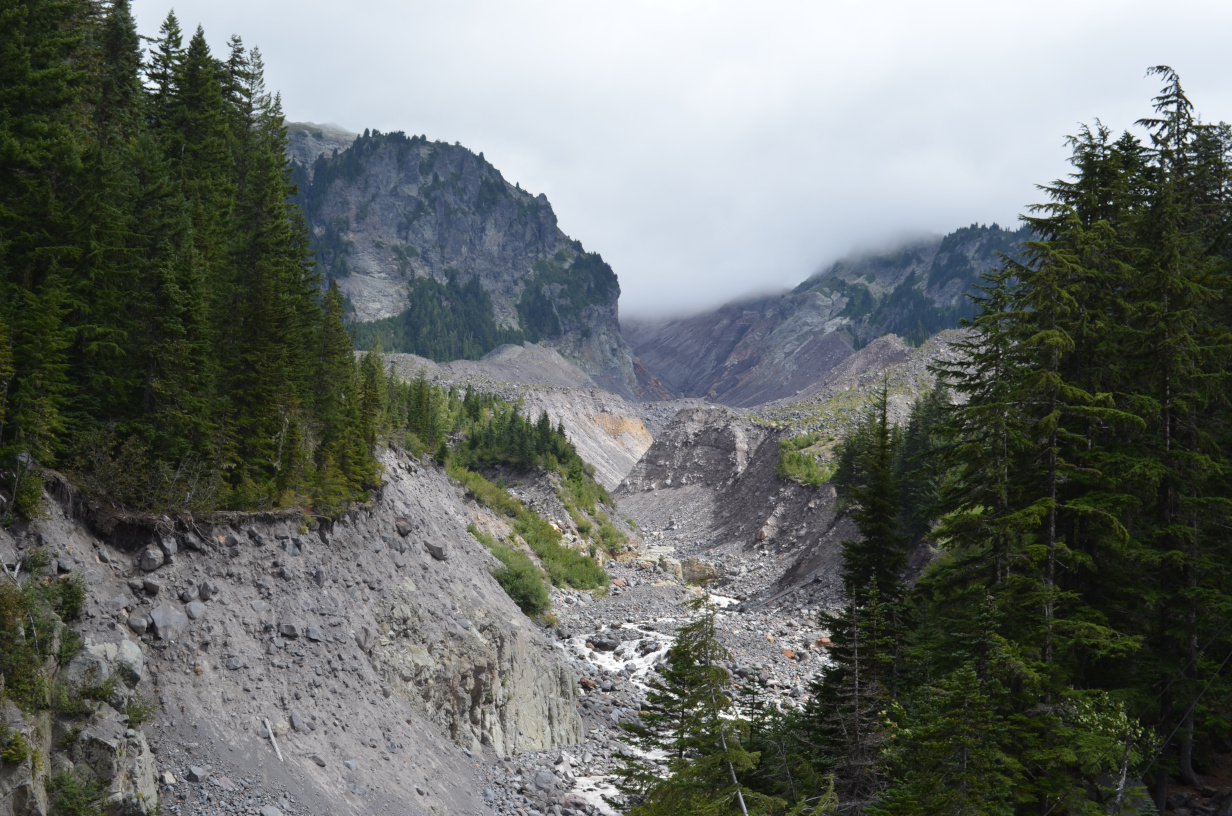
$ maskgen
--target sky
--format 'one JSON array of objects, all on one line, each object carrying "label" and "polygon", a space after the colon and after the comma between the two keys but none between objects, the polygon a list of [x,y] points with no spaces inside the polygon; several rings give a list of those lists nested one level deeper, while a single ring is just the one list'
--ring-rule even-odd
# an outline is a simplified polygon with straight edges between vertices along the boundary
[{"label": "sky", "polygon": [[268,87],[281,92],[287,119],[419,134],[482,151],[510,182],[550,199],[562,230],[611,263],[622,284],[622,317],[653,317],[694,312],[735,298],[790,287],[842,256],[978,222],[1012,225],[1027,206],[1042,199],[1037,187],[1067,173],[1065,137],[1098,118],[1118,132],[1148,113],[1160,81],[1145,74],[1148,65],[1171,64],[1206,121],[1232,120],[1232,2],[1053,2],[930,2],[603,0],[175,0],[133,0],[141,32],[152,37],[172,6],[186,32],[200,24],[218,55],[233,32],[263,52]]}]

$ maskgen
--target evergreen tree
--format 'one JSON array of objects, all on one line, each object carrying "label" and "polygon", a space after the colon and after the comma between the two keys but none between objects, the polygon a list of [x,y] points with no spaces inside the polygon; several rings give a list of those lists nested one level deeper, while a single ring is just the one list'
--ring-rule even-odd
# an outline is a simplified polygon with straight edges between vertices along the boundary
[{"label": "evergreen tree", "polygon": [[627,754],[623,755],[619,788],[632,801],[631,816],[691,813],[769,813],[785,803],[753,791],[740,782],[740,775],[756,766],[759,757],[745,750],[747,724],[725,716],[734,703],[725,693],[731,676],[721,664],[731,656],[718,639],[713,608],[705,596],[686,605],[694,619],[678,628],[671,652],[671,662],[649,681],[647,705],[638,722],[625,724],[629,742],[645,752],[664,752],[669,777],[652,762]]}]

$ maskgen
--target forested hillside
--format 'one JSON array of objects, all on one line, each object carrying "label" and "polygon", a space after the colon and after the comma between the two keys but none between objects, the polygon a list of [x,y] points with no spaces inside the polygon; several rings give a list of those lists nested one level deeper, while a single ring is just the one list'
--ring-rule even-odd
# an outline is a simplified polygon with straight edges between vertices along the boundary
[{"label": "forested hillside", "polygon": [[279,98],[265,90],[261,54],[233,36],[228,55],[213,56],[199,27],[186,43],[173,13],[145,57],[126,1],[0,3],[0,316],[0,516],[31,515],[42,491],[41,467],[66,469],[91,493],[127,506],[156,510],[277,507],[356,498],[376,482],[376,467],[364,430],[363,393],[337,290],[322,293],[285,156],[286,138]]},{"label": "forested hillside", "polygon": [[[1138,131],[1115,135],[1100,124],[1071,138],[1073,175],[1045,187],[1049,199],[1024,219],[1035,240],[981,283],[962,360],[940,367],[941,389],[919,403],[904,430],[887,420],[885,397],[839,450],[837,480],[861,534],[842,549],[847,604],[821,618],[832,639],[829,662],[798,712],[767,708],[753,674],[733,685],[712,612],[686,626],[638,724],[628,726],[637,745],[665,752],[667,771],[631,757],[623,778],[629,813],[1055,814],[1213,812],[1228,798],[1206,783],[1219,755],[1232,748],[1232,580],[1229,377],[1232,348],[1232,129],[1198,119],[1173,70],[1154,68],[1164,87]],[[935,548],[935,559],[913,587],[903,581],[909,549],[922,543]],[[1192,811],[1178,809],[1196,795],[1204,804]],[[806,478],[798,465],[782,475]],[[1169,800],[1180,785],[1191,793]]]}]

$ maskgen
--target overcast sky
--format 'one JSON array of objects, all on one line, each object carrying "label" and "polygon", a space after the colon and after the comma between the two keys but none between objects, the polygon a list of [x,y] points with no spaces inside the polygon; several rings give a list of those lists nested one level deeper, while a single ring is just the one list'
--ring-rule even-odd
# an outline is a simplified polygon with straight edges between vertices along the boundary
[{"label": "overcast sky", "polygon": [[1232,2],[900,2],[542,1],[288,0],[133,0],[141,32],[152,36],[172,5],[188,33],[201,23],[218,54],[232,32],[263,50],[269,87],[281,91],[288,119],[425,135],[480,151],[511,181],[549,197],[563,230],[609,261],[621,279],[623,316],[691,311],[750,292],[788,287],[850,251],[977,222],[1009,224],[1039,196],[1034,186],[1066,172],[1064,136],[1097,117],[1119,131],[1147,112],[1159,81],[1144,76],[1147,65],[1172,64],[1206,120],[1232,120]]}]

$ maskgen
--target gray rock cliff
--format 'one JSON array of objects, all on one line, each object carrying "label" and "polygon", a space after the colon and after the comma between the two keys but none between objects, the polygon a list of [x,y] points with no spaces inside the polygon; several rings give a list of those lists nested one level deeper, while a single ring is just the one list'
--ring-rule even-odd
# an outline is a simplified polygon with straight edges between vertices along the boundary
[{"label": "gray rock cliff", "polygon": [[[388,328],[396,346],[420,325],[432,324],[431,335],[442,335],[451,330],[430,323],[465,299],[460,331],[472,338],[466,353],[431,355],[442,360],[485,353],[503,342],[528,340],[554,346],[602,386],[631,397],[642,393],[631,348],[620,332],[618,318],[619,282],[609,266],[559,229],[554,211],[544,194],[534,195],[507,181],[484,157],[465,148],[398,133],[366,132],[340,151],[316,125],[292,125],[292,147],[301,204],[308,218],[320,269],[346,294],[358,323],[397,318],[413,307],[409,329]],[[476,280],[483,294],[459,289],[444,293],[451,280],[458,288]],[[428,352],[424,349],[392,347],[386,342],[386,350]],[[416,281],[434,281],[434,286],[416,285]]]}]

